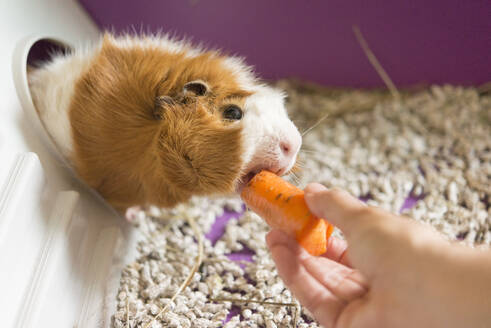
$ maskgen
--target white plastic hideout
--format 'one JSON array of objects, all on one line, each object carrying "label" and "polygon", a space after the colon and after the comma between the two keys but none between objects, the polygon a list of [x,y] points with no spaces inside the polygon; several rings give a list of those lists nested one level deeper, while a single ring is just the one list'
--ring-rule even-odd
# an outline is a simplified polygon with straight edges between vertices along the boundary
[{"label": "white plastic hideout", "polygon": [[[17,113],[20,131],[33,137],[27,151],[21,151],[11,157],[6,157],[2,168],[9,167],[0,178],[0,315],[2,319],[1,327],[107,327],[110,323],[109,313],[114,312],[122,258],[132,256],[127,250],[132,249],[133,234],[122,218],[94,192],[77,179],[42,124],[34,107],[27,81],[27,64],[29,52],[35,43],[42,40],[67,48],[71,47],[70,43],[60,38],[39,35],[20,38],[12,52],[12,72],[15,89],[23,113]],[[0,151],[5,151],[1,145],[7,139],[0,133]]]}]

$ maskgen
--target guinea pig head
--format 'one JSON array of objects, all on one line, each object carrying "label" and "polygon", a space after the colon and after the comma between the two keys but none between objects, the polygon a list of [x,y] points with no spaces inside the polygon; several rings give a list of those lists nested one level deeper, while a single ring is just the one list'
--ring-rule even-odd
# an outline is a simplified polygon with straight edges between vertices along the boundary
[{"label": "guinea pig head", "polygon": [[295,163],[297,154],[301,144],[301,137],[297,129],[288,117],[284,105],[284,94],[267,86],[257,86],[251,91],[235,95],[217,91],[204,80],[186,82],[181,93],[174,97],[162,96],[156,98],[154,117],[161,122],[158,142],[162,172],[172,189],[186,194],[195,195],[225,194],[240,190],[256,173],[263,169],[282,175],[288,172]]}]

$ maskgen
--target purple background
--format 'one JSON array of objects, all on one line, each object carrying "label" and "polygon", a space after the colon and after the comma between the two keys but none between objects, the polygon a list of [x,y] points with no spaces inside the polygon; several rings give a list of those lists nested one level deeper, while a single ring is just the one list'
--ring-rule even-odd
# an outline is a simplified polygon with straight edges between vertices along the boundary
[{"label": "purple background", "polygon": [[248,63],[256,66],[258,72],[265,78],[296,77],[329,85],[348,86],[380,86],[382,82],[365,57],[352,33],[352,25],[358,25],[370,46],[396,84],[400,86],[422,83],[480,84],[491,80],[491,0],[379,1],[309,1],[287,0],[282,1],[264,0],[148,0],[142,1],[120,0],[79,0],[101,27],[119,32],[133,30],[155,31],[161,30],[191,37],[208,45],[222,48],[229,52],[245,56]]}]

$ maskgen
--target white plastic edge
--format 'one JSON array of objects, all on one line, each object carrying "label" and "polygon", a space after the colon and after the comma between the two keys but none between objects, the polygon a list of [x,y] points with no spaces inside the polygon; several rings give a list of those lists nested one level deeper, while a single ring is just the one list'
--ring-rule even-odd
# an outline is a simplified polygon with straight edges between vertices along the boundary
[{"label": "white plastic edge", "polygon": [[72,218],[74,210],[79,198],[79,194],[74,191],[64,191],[58,193],[55,204],[50,216],[46,237],[35,267],[33,271],[33,275],[26,290],[26,294],[20,310],[17,314],[18,318],[16,327],[23,328],[35,327],[38,319],[41,306],[45,301],[47,290],[53,280],[55,271],[59,260],[60,254],[63,250],[63,242],[67,235],[67,227]]},{"label": "white plastic edge", "polygon": [[78,322],[78,328],[91,327],[97,327],[103,319],[101,314],[101,310],[103,306],[105,286],[108,278],[117,244],[122,235],[119,227],[109,227],[102,230],[98,235],[96,244],[89,266],[89,286],[85,293],[82,305],[81,313]]},{"label": "white plastic edge", "polygon": [[25,197],[27,191],[37,190],[36,186],[44,185],[45,181],[44,173],[38,157],[35,153],[27,152],[18,155],[7,176],[6,181],[0,193],[0,241],[4,240],[5,234],[9,227],[12,216],[11,212],[19,203],[22,198]]},{"label": "white plastic edge", "polygon": [[22,107],[31,124],[50,152],[54,156],[68,167],[69,166],[65,158],[61,155],[54,142],[47,132],[42,124],[34,105],[29,88],[27,74],[27,63],[29,51],[35,43],[41,40],[46,40],[68,48],[73,48],[69,42],[48,36],[40,35],[29,35],[19,41],[14,48],[12,65],[12,69],[15,88]]}]

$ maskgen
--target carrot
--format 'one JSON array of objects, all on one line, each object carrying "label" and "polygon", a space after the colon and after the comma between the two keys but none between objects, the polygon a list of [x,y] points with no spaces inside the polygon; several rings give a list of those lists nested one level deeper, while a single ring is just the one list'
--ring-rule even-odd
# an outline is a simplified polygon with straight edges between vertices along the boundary
[{"label": "carrot", "polygon": [[310,212],[304,198],[304,191],[287,182],[275,174],[268,171],[262,171],[253,177],[251,181],[245,186],[241,193],[242,198],[248,207],[254,211],[264,219],[272,228],[276,228],[288,234],[296,239],[299,244],[311,254],[315,256],[325,253],[327,249],[327,241],[333,231],[333,226],[323,219],[319,218]]}]

